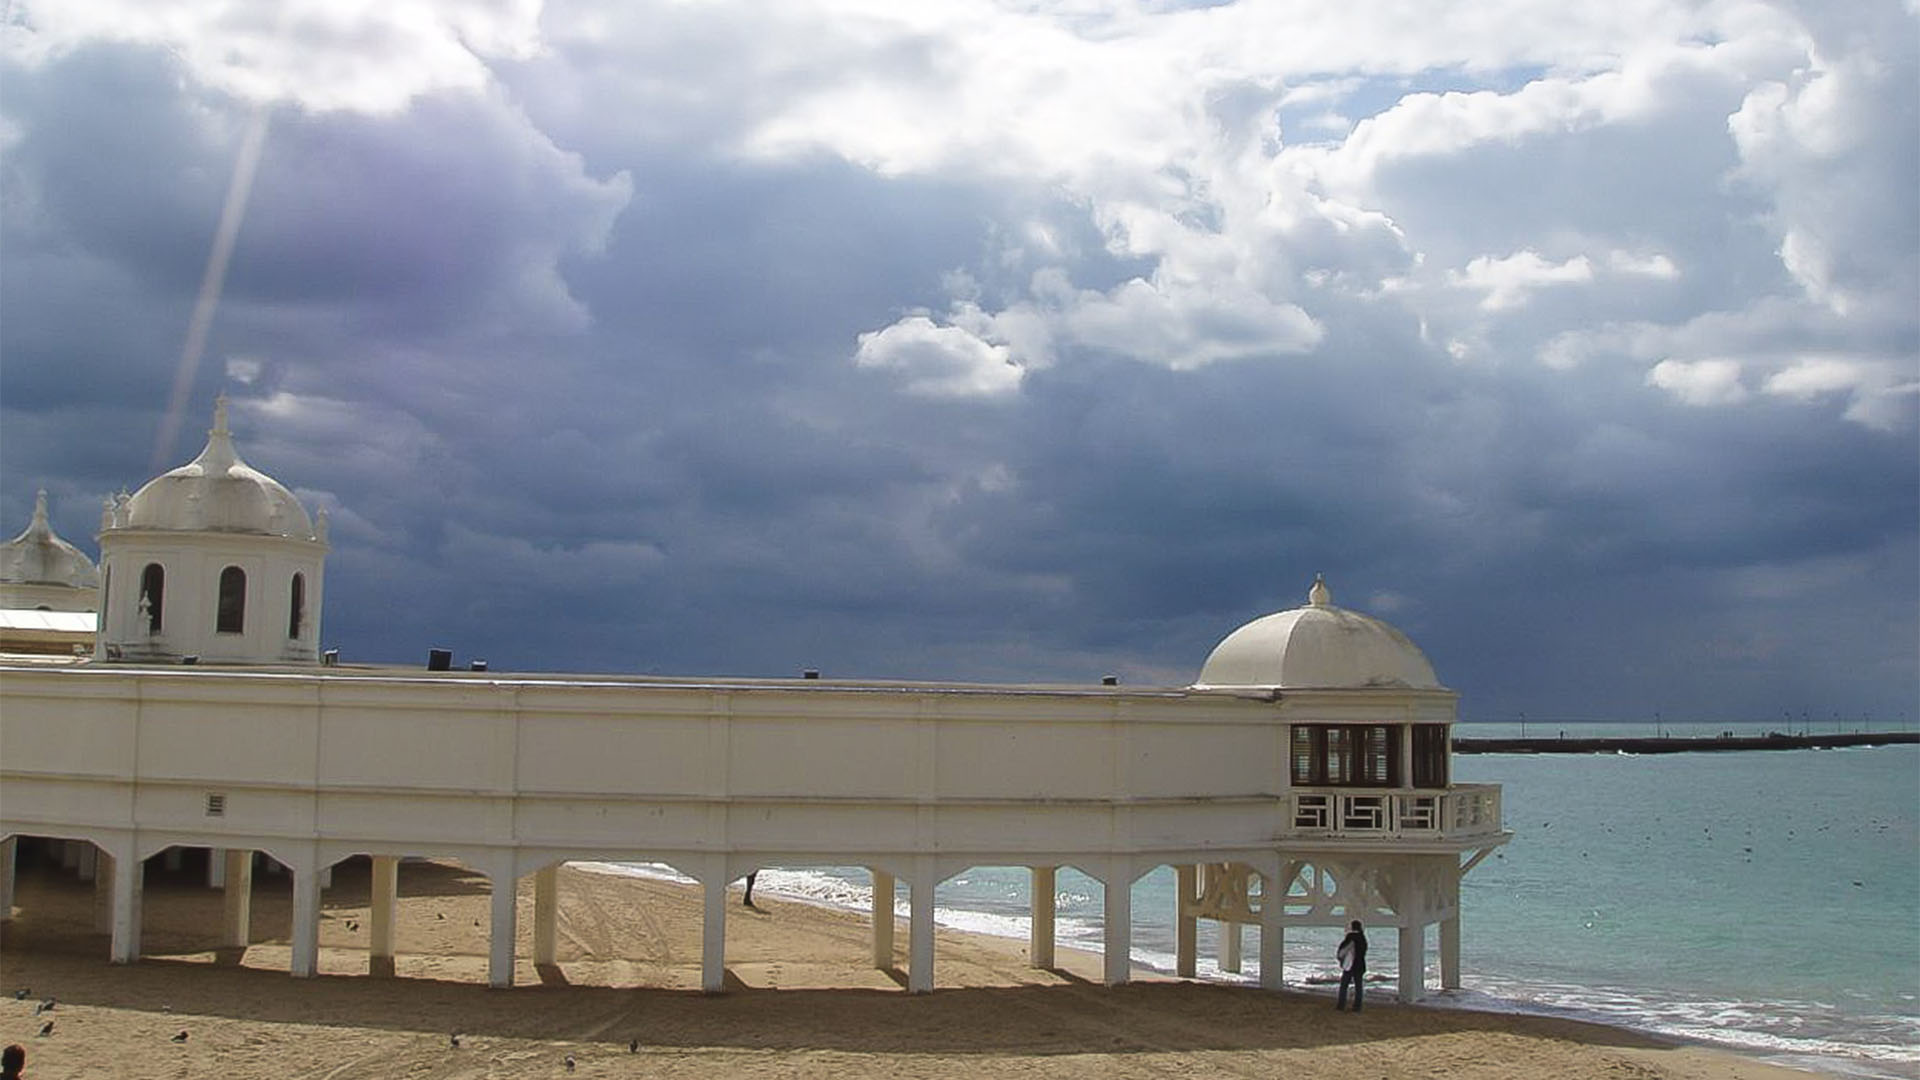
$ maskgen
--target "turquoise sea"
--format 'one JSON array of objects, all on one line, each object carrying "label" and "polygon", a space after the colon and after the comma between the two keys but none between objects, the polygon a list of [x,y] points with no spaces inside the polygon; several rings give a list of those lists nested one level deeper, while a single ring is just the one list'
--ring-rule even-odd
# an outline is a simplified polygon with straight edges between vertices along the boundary
[{"label": "turquoise sea", "polygon": [[[1428,997],[1434,1003],[1592,1019],[1717,1045],[1781,1062],[1847,1076],[1920,1077],[1920,746],[1836,750],[1626,755],[1455,755],[1456,781],[1501,783],[1511,842],[1463,881],[1463,990]],[[977,868],[941,884],[935,904],[944,925],[1025,938],[1028,873],[1019,868]],[[1134,962],[1170,970],[1173,964],[1173,874],[1163,867],[1135,884]],[[868,875],[856,867],[764,870],[757,889],[865,909]],[[1063,869],[1057,881],[1060,944],[1099,949],[1102,903],[1100,883]],[[1287,935],[1288,984],[1330,990],[1337,933],[1295,930]],[[1212,925],[1203,923],[1201,976],[1225,981],[1257,979],[1257,929],[1246,930],[1242,974],[1220,973]],[[1374,934],[1374,971],[1389,987],[1397,965],[1395,934]],[[1568,734],[1652,734],[1651,725],[1580,725]],[[1518,734],[1516,724],[1468,724],[1455,728],[1461,736]],[[1665,725],[1668,734],[1711,734],[1728,726],[1751,733],[1753,725],[1714,725],[1709,731]],[[1428,986],[1439,985],[1430,939]],[[1553,734],[1530,722],[1528,735]]]}]

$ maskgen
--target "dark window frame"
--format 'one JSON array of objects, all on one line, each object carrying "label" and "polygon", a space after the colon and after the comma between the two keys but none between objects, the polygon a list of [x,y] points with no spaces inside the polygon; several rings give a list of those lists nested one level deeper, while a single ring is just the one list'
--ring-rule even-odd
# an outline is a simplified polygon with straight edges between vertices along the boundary
[{"label": "dark window frame", "polygon": [[1444,724],[1417,724],[1412,726],[1412,786],[1416,788],[1447,788],[1450,782],[1450,741],[1449,726]]},{"label": "dark window frame", "polygon": [[149,634],[161,634],[164,625],[165,575],[164,567],[157,562],[147,564],[141,572],[140,596],[146,599],[148,608],[147,617]]},{"label": "dark window frame", "polygon": [[219,579],[216,613],[216,633],[244,634],[245,628],[247,579],[245,570],[237,565],[229,565],[222,570]]},{"label": "dark window frame", "polygon": [[304,627],[305,599],[304,574],[296,572],[292,577],[290,583],[288,638],[292,640],[298,640]]},{"label": "dark window frame", "polygon": [[1389,788],[1399,786],[1402,769],[1400,745],[1402,726],[1389,724],[1293,724],[1290,751],[1290,770],[1294,787],[1338,787]]}]

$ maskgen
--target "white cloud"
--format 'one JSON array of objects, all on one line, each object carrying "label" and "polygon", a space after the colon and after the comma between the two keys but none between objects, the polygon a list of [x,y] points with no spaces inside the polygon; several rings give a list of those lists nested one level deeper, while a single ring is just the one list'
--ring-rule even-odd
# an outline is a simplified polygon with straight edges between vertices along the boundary
[{"label": "white cloud", "polygon": [[265,3],[248,0],[25,0],[6,29],[8,53],[34,62],[57,56],[91,40],[110,40],[161,46],[179,57],[198,80],[249,102],[295,104],[306,109],[391,113],[430,91],[479,89],[490,81],[489,62],[531,56],[539,50],[540,0],[281,0]]},{"label": "white cloud", "polygon": [[1020,385],[1025,371],[1012,360],[1008,346],[989,343],[960,326],[938,325],[925,315],[907,316],[882,329],[860,334],[854,360],[859,366],[901,372],[909,393],[935,397],[992,397],[1014,392]]},{"label": "white cloud", "polygon": [[1481,256],[1470,261],[1464,270],[1451,273],[1448,279],[1457,286],[1486,291],[1480,306],[1486,311],[1499,311],[1523,305],[1533,291],[1546,286],[1587,283],[1593,280],[1592,264],[1586,256],[1575,256],[1559,263],[1550,263],[1534,251],[1526,250],[1501,258]]},{"label": "white cloud", "polygon": [[1738,361],[1725,358],[1715,358],[1695,361],[1663,360],[1647,372],[1646,384],[1665,390],[1685,404],[1696,406],[1712,406],[1736,404],[1748,398],[1747,392],[1741,381],[1742,368]]},{"label": "white cloud", "polygon": [[1765,393],[1807,402],[1838,394],[1849,396],[1845,417],[1870,427],[1890,430],[1909,424],[1916,404],[1920,404],[1920,380],[1913,377],[1911,364],[1833,357],[1807,357],[1770,376],[1763,385]]}]

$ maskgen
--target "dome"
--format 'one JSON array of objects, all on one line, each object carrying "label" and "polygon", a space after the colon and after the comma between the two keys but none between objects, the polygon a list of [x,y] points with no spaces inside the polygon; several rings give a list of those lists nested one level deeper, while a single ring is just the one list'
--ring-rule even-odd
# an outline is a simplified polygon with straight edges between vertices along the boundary
[{"label": "dome", "polygon": [[1203,666],[1195,688],[1259,687],[1265,689],[1375,688],[1442,689],[1431,666],[1422,651],[1400,631],[1380,620],[1333,606],[1324,580],[1317,577],[1309,594],[1308,606],[1266,615],[1235,630],[1216,646]]},{"label": "dome", "polygon": [[242,462],[235,451],[227,424],[225,396],[216,401],[214,424],[205,447],[192,462],[174,469],[148,482],[112,515],[114,527],[159,530],[229,532],[316,539],[313,522],[296,497],[280,483]]},{"label": "dome", "polygon": [[94,588],[97,583],[94,563],[83,553],[53,532],[48,521],[46,492],[42,490],[37,493],[32,520],[26,530],[0,547],[0,581],[9,584],[56,585],[77,588]]}]

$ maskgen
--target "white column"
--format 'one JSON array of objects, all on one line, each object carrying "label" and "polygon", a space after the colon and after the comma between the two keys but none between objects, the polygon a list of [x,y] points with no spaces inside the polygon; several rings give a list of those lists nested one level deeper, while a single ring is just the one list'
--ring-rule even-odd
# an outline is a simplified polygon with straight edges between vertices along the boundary
[{"label": "white column", "polygon": [[1221,923],[1220,952],[1220,967],[1223,972],[1237,974],[1242,971],[1242,931],[1241,924],[1229,921]]},{"label": "white column", "polygon": [[67,840],[55,841],[59,849],[61,868],[68,870],[77,869],[82,849],[91,846],[88,842]]},{"label": "white column", "polygon": [[872,869],[872,961],[875,968],[884,971],[892,970],[893,965],[895,918],[894,910],[895,894],[895,879],[891,874]]},{"label": "white column", "polygon": [[1124,985],[1128,980],[1130,971],[1131,920],[1131,868],[1118,859],[1109,868],[1104,890],[1104,916],[1103,983],[1108,986]]},{"label": "white column", "polygon": [[1031,868],[1030,966],[1049,970],[1055,966],[1056,916],[1056,868],[1047,866]]},{"label": "white column", "polygon": [[1439,945],[1442,989],[1450,990],[1461,989],[1460,942],[1460,920],[1457,913],[1439,923]]},{"label": "white column", "polygon": [[1285,941],[1283,923],[1285,886],[1278,883],[1275,876],[1270,872],[1262,874],[1262,890],[1260,904],[1260,985],[1264,990],[1282,990],[1284,983],[1284,957]]},{"label": "white column", "polygon": [[702,968],[701,983],[703,992],[710,994],[722,993],[725,988],[725,953],[727,893],[729,884],[724,857],[714,857],[708,861],[703,883]]},{"label": "white column", "polygon": [[1398,929],[1399,964],[1398,979],[1398,997],[1400,1001],[1409,1003],[1417,1000],[1424,992],[1425,933],[1423,925],[1403,926]]},{"label": "white column", "polygon": [[85,843],[77,845],[78,851],[75,864],[78,880],[88,882],[96,880],[99,849],[95,845]]},{"label": "white column", "polygon": [[488,980],[490,986],[497,988],[512,987],[514,979],[514,964],[517,924],[516,892],[517,882],[510,864],[512,857],[508,855],[509,866],[490,875],[491,896],[490,901]]},{"label": "white column", "polygon": [[313,977],[317,972],[318,937],[321,909],[320,872],[309,864],[305,867],[291,867],[293,898],[292,911],[290,975],[300,978]]},{"label": "white column", "polygon": [[166,872],[173,873],[180,871],[183,865],[183,851],[178,845],[166,848],[162,854],[163,868]]},{"label": "white column", "polygon": [[14,895],[17,837],[11,836],[0,842],[0,920],[11,920],[12,910]]},{"label": "white column", "polygon": [[253,851],[244,849],[217,849],[223,882],[223,926],[221,944],[226,947],[246,947],[250,942],[251,900],[253,865]]},{"label": "white column", "polygon": [[141,927],[141,904],[143,884],[143,863],[129,854],[117,857],[108,856],[108,874],[111,884],[111,927],[110,962],[120,964],[133,963],[139,959]]},{"label": "white column", "polygon": [[319,886],[324,891],[332,888],[333,867],[330,865],[321,869],[319,873]]},{"label": "white column", "polygon": [[933,859],[917,856],[910,888],[910,934],[908,987],[909,993],[930,993],[934,985],[934,904],[937,882]]},{"label": "white column", "polygon": [[395,926],[397,910],[397,873],[400,861],[397,856],[374,855],[371,860],[369,969],[377,973],[390,971],[395,951]]},{"label": "white column", "polygon": [[1189,911],[1197,897],[1197,867],[1188,863],[1176,866],[1176,975],[1182,978],[1197,978],[1197,936],[1198,918]]},{"label": "white column", "polygon": [[221,889],[225,887],[227,866],[226,859],[227,848],[210,848],[208,853],[207,874],[207,887],[211,889]]},{"label": "white column", "polygon": [[551,865],[536,871],[534,878],[534,962],[538,965],[554,964],[557,951],[557,877],[558,865]]}]

